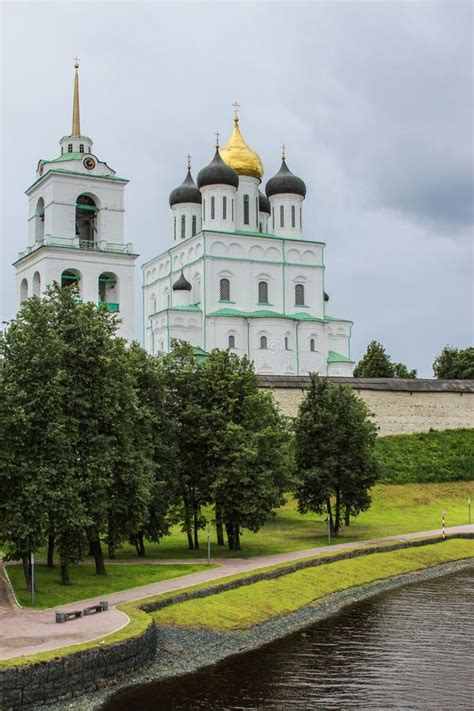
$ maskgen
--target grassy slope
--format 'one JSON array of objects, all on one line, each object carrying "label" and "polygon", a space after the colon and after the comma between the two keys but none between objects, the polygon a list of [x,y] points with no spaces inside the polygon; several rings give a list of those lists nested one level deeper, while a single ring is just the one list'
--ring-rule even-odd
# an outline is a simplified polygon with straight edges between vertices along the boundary
[{"label": "grassy slope", "polygon": [[326,595],[355,586],[445,562],[474,556],[474,542],[469,540],[453,540],[440,544],[434,544],[423,547],[370,555],[366,557],[335,562],[320,567],[304,569],[275,580],[261,581],[252,585],[201,599],[179,603],[153,613],[158,625],[177,625],[187,627],[209,627],[220,630],[242,629],[294,611]]},{"label": "grassy slope", "polygon": [[[95,567],[91,565],[83,565],[71,566],[70,572],[72,584],[68,586],[61,585],[59,579],[59,573],[57,568],[51,569],[44,565],[36,565],[36,583],[37,589],[35,603],[35,609],[43,609],[69,603],[148,584],[174,578],[208,569],[208,566],[191,563],[179,565],[171,564],[167,565],[137,564],[132,565],[120,564],[108,565],[106,577],[98,577],[95,573]],[[18,565],[9,565],[7,571],[15,591],[19,603],[24,606],[31,606],[31,594],[26,591],[22,567]]]},{"label": "grassy slope", "polygon": [[474,479],[474,429],[461,429],[459,430],[435,431],[424,433],[395,435],[378,438],[376,445],[376,452],[381,468],[381,481],[388,483],[465,481]]},{"label": "grassy slope", "polygon": [[[441,527],[441,512],[446,510],[446,526],[467,524],[467,499],[469,495],[474,501],[474,481],[433,484],[378,485],[373,489],[373,503],[370,509],[356,518],[348,529],[342,529],[338,542],[354,541],[411,532],[428,530]],[[312,514],[299,515],[294,499],[288,497],[287,503],[278,510],[276,518],[270,521],[256,534],[245,531],[242,537],[242,551],[235,553],[224,547],[217,547],[213,532],[212,539],[212,558],[227,557],[245,557],[293,551],[327,544],[325,517]],[[161,544],[147,544],[147,556],[159,558],[205,558],[205,544],[199,551],[188,551],[184,535],[177,526],[168,537],[164,538]],[[116,553],[119,558],[136,557],[135,550],[130,546],[126,545]]]}]

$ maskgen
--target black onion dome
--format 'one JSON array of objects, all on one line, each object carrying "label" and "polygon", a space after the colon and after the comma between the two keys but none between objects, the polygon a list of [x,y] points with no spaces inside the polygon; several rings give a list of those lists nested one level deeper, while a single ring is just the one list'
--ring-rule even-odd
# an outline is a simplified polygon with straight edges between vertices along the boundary
[{"label": "black onion dome", "polygon": [[204,186],[222,184],[238,188],[239,182],[239,178],[237,172],[223,161],[217,148],[213,159],[209,165],[201,169],[197,177],[197,185],[200,190]]},{"label": "black onion dome", "polygon": [[271,210],[269,201],[267,197],[259,190],[258,192],[259,208],[259,212],[267,213],[269,215],[271,214]]},{"label": "black onion dome", "polygon": [[323,294],[324,292],[324,301],[327,302],[329,301],[329,295],[324,290]]},{"label": "black onion dome", "polygon": [[279,172],[268,181],[266,185],[266,195],[269,197],[279,194],[296,194],[305,197],[306,193],[306,186],[303,180],[292,173],[287,166],[285,160],[283,160]]},{"label": "black onion dome", "polygon": [[170,194],[169,199],[170,208],[177,204],[186,203],[193,203],[202,204],[202,196],[192,177],[190,168],[188,168],[187,174],[182,184],[174,189]]},{"label": "black onion dome", "polygon": [[173,284],[173,288],[172,286],[173,291],[177,291],[182,290],[191,291],[192,287],[190,283],[185,277],[183,271],[181,271],[181,274],[177,281]]}]

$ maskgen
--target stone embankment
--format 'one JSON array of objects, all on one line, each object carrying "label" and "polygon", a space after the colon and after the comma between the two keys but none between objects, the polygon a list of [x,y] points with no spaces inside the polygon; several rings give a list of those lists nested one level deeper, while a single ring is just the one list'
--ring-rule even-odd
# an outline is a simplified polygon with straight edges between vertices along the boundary
[{"label": "stone embankment", "polygon": [[[114,644],[100,646],[46,662],[0,669],[0,709],[43,709],[42,704],[55,704],[54,708],[71,708],[71,698],[81,696],[80,700],[74,699],[74,709],[97,709],[104,698],[104,693],[83,695],[115,684],[114,692],[123,686],[185,673],[216,662],[230,655],[251,650],[328,616],[347,604],[400,584],[458,570],[463,566],[474,565],[474,558],[467,561],[452,562],[429,569],[391,578],[329,596],[295,612],[245,631],[222,633],[205,630],[191,630],[172,628],[160,628],[158,634],[153,620],[142,634]],[[239,579],[201,590],[179,593],[165,600],[158,600],[142,605],[141,609],[150,612],[183,600],[207,596],[262,580],[276,578],[306,567],[322,565],[339,560],[423,545],[426,541],[414,540],[342,552],[332,556],[295,562],[282,569],[264,571]],[[460,533],[452,538],[474,538],[472,533]],[[429,543],[443,540],[439,538],[429,539]]]}]

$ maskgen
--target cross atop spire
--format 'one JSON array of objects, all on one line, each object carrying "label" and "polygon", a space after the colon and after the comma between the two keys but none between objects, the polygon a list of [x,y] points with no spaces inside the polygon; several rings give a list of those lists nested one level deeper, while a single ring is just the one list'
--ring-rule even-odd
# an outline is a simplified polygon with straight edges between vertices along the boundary
[{"label": "cross atop spire", "polygon": [[75,56],[75,71],[74,88],[73,107],[72,130],[71,136],[80,136],[80,119],[79,96],[79,78],[78,76],[79,58]]},{"label": "cross atop spire", "polygon": [[239,120],[238,114],[240,109],[240,105],[236,100],[232,105],[232,106],[234,110],[234,122],[237,124]]},{"label": "cross atop spire", "polygon": [[187,167],[189,171],[191,168],[191,155],[189,154],[187,154]]},{"label": "cross atop spire", "polygon": [[216,139],[216,148],[219,148],[219,143],[220,135],[219,131],[216,131],[215,135]]},{"label": "cross atop spire", "polygon": [[281,156],[283,162],[286,158],[286,145],[284,144],[282,144],[281,149],[282,149],[282,153]]}]

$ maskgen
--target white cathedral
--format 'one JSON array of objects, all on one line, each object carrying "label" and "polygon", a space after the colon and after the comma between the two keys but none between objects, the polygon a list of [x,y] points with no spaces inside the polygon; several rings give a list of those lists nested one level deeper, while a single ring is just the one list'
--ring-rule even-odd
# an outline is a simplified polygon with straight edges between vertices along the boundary
[{"label": "white cathedral", "polygon": [[[188,341],[202,357],[213,348],[229,349],[241,356],[246,355],[254,362],[257,373],[291,375],[313,372],[335,376],[352,376],[353,362],[350,355],[351,321],[327,314],[329,298],[324,289],[324,243],[305,238],[303,228],[303,207],[307,185],[289,170],[283,152],[281,169],[266,183],[264,195],[260,188],[264,170],[261,159],[242,139],[236,107],[233,131],[225,147],[217,145],[212,161],[197,174],[197,185],[192,178],[190,162],[184,182],[170,193],[173,238],[171,248],[143,265],[144,345],[153,354],[168,352],[174,338]],[[124,236],[124,188],[128,182],[92,153],[92,141],[80,132],[78,65],[76,61],[72,132],[60,140],[61,153],[56,159],[39,161],[35,182],[26,190],[29,200],[29,245],[16,262],[18,303],[32,295],[42,293],[44,286],[54,281],[64,285],[77,283],[81,300],[97,302],[120,318],[119,334],[130,340],[134,339],[134,264],[137,256]]]}]

